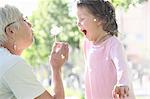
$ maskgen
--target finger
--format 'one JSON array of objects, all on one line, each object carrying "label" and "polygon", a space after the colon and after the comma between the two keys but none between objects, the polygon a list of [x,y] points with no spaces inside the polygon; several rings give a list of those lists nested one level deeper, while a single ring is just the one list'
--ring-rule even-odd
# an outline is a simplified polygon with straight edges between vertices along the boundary
[{"label": "finger", "polygon": [[119,86],[115,86],[115,92],[116,94],[120,94],[120,91]]},{"label": "finger", "polygon": [[62,51],[63,47],[63,43],[62,42],[58,42],[56,43],[55,52],[60,55],[61,55],[61,54],[63,50]]},{"label": "finger", "polygon": [[65,45],[66,44],[62,43],[60,45],[60,50],[61,54],[64,54],[65,52]]},{"label": "finger", "polygon": [[58,49],[57,54],[61,56],[61,60],[62,59],[66,60],[68,57],[68,44],[64,43],[65,42],[60,42],[60,44],[59,42],[57,46],[59,50]]},{"label": "finger", "polygon": [[124,92],[127,97],[129,96],[129,88],[130,87],[126,86],[124,91],[126,92]]},{"label": "finger", "polygon": [[120,86],[115,86],[114,89],[115,91],[116,99],[120,99],[121,96],[119,95],[121,94],[120,90]]},{"label": "finger", "polygon": [[120,97],[124,99],[125,98],[128,96],[129,96],[129,90],[128,86],[121,86],[120,88],[121,92]]},{"label": "finger", "polygon": [[69,49],[68,44],[65,44],[65,53],[64,53],[66,57],[66,59],[68,59]]},{"label": "finger", "polygon": [[69,53],[68,52],[68,44],[64,43],[62,43],[62,50],[63,54]]},{"label": "finger", "polygon": [[57,49],[58,44],[59,43],[55,42],[52,47],[52,49],[51,53],[56,53],[57,52],[56,48]]},{"label": "finger", "polygon": [[112,94],[113,99],[117,99],[117,94],[115,93],[115,89],[114,91],[113,89]]},{"label": "finger", "polygon": [[120,92],[119,87],[120,86],[115,86],[114,89],[114,99],[119,99]]},{"label": "finger", "polygon": [[121,96],[124,96],[125,92],[125,88],[124,87],[120,87],[120,90]]},{"label": "finger", "polygon": [[63,53],[65,53],[63,55],[65,60],[69,60],[68,59],[69,48],[67,47],[66,47]]}]

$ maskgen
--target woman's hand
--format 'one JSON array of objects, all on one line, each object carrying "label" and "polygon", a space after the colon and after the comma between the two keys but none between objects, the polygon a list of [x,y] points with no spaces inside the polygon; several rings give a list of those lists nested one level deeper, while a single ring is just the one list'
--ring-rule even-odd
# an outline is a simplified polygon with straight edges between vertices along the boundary
[{"label": "woman's hand", "polygon": [[52,67],[53,70],[60,70],[62,65],[63,65],[68,58],[68,53],[69,51],[68,44],[63,42],[56,42],[53,46],[50,58],[50,63]]},{"label": "woman's hand", "polygon": [[127,86],[115,86],[112,92],[113,96],[113,99],[127,99],[127,98],[129,95],[129,87]]}]

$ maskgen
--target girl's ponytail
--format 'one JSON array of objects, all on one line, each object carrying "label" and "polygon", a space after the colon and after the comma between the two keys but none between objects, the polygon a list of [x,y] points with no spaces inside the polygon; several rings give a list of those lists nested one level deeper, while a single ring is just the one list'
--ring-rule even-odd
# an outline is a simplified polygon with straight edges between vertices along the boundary
[{"label": "girl's ponytail", "polygon": [[118,34],[118,26],[116,20],[115,9],[109,1],[104,1],[105,8],[104,9],[105,16],[104,19],[104,24],[103,29],[112,35],[113,35],[117,36]]}]

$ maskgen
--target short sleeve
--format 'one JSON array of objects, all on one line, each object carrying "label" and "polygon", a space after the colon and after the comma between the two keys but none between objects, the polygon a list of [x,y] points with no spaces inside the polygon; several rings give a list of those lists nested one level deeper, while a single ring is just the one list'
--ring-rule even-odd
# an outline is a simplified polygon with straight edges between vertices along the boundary
[{"label": "short sleeve", "polygon": [[20,60],[6,72],[3,77],[4,82],[7,84],[14,94],[17,99],[33,99],[38,96],[42,94],[42,92],[43,94],[45,90],[44,88],[36,78],[33,73],[31,69],[27,63],[23,60]]},{"label": "short sleeve", "polygon": [[116,42],[113,42],[110,52],[110,55],[111,59],[113,62],[115,66],[117,73],[117,84],[120,85],[128,85],[129,83],[129,79],[128,72],[127,63],[125,55],[125,51],[124,51],[123,47],[119,41],[114,41]]}]

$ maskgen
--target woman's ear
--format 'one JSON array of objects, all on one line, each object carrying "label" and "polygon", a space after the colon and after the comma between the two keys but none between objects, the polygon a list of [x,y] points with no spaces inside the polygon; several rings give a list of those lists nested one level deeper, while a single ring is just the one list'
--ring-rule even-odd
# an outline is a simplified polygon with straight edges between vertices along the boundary
[{"label": "woman's ear", "polygon": [[10,37],[14,37],[15,33],[15,31],[14,27],[10,26],[6,27],[5,31],[7,36]]}]

